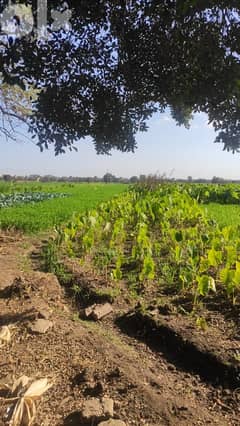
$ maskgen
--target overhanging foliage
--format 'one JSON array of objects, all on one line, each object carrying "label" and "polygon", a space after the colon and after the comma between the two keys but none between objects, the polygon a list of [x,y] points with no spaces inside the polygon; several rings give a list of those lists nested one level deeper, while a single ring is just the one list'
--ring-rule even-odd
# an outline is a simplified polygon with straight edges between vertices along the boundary
[{"label": "overhanging foliage", "polygon": [[[108,153],[113,149],[132,152],[136,147],[135,135],[138,131],[146,131],[148,118],[156,111],[164,111],[168,106],[177,123],[188,127],[192,114],[196,112],[206,112],[217,133],[216,141],[223,143],[224,149],[234,151],[240,150],[240,110],[239,106],[240,80],[239,52],[240,48],[239,1],[173,0],[156,1],[152,0],[101,0],[97,2],[86,0],[68,1],[68,6],[72,12],[71,29],[52,30],[51,9],[57,9],[63,13],[65,5],[55,1],[48,1],[48,39],[38,40],[30,34],[12,43],[2,43],[0,69],[7,84],[18,84],[24,87],[27,81],[41,91],[32,114],[27,120],[33,136],[38,135],[38,144],[42,149],[50,144],[54,145],[57,154],[72,146],[81,137],[92,136],[97,153]],[[37,15],[37,0],[31,3],[35,20]],[[1,1],[2,11],[8,2]]]}]

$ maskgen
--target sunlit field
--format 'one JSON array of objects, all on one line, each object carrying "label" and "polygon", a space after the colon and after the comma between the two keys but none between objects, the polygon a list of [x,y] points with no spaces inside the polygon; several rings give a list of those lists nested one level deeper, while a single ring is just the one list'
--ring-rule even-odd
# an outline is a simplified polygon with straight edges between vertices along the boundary
[{"label": "sunlit field", "polygon": [[240,205],[222,205],[215,203],[211,203],[206,206],[204,206],[208,215],[212,218],[218,223],[220,227],[227,226],[232,225],[230,226],[235,226],[240,225]]},{"label": "sunlit field", "polygon": [[[106,201],[119,194],[127,189],[127,185],[121,184],[86,184],[58,183],[3,183],[0,183],[0,196],[13,196],[20,193],[22,197],[22,203],[17,203],[11,207],[0,207],[0,228],[5,229],[14,229],[23,231],[29,233],[33,233],[52,228],[68,220],[75,213],[83,212],[88,209],[96,207],[100,203]],[[34,193],[43,194],[54,194],[56,198],[39,201],[34,201]],[[33,197],[33,201],[28,202],[29,193]]]}]

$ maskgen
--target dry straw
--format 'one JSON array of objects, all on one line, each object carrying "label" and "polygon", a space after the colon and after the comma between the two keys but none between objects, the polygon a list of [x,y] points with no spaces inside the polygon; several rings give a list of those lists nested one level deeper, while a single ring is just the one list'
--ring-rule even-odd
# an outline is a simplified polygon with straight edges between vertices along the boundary
[{"label": "dry straw", "polygon": [[4,385],[2,388],[11,392],[11,398],[5,398],[5,400],[14,403],[7,409],[7,421],[9,426],[29,426],[32,424],[37,412],[36,403],[41,397],[53,384],[48,382],[48,379],[44,378],[31,382],[32,379],[26,376],[21,376],[19,379],[15,380],[12,386]]},{"label": "dry straw", "polygon": [[11,335],[10,330],[8,326],[2,326],[0,329],[0,347],[5,345],[5,344],[10,342],[11,338]]}]

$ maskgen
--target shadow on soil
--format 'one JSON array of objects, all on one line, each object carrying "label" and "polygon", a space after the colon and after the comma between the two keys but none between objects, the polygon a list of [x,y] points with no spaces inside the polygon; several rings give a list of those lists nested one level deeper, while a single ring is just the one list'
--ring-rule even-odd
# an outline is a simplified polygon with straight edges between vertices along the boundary
[{"label": "shadow on soil", "polygon": [[[240,312],[239,303],[233,304],[231,299],[227,299],[225,294],[220,292],[219,294],[210,295],[204,298],[204,304],[209,312],[218,314],[219,312],[223,316],[226,321],[232,321],[238,328],[240,319]],[[179,296],[172,299],[170,302],[178,308],[179,306],[183,307],[186,311],[190,313],[194,308],[193,301],[191,296],[187,297]]]},{"label": "shadow on soil", "polygon": [[83,420],[80,412],[76,411],[77,412],[74,412],[69,415],[64,419],[63,426],[95,426],[100,423],[99,422],[98,420],[91,420],[87,422]]},{"label": "shadow on soil", "polygon": [[28,310],[26,311],[21,313],[9,314],[4,315],[0,315],[0,326],[5,326],[10,324],[14,324],[20,322],[22,322],[21,323],[26,321],[31,320],[34,318],[34,310]]},{"label": "shadow on soil", "polygon": [[73,413],[72,413],[65,418],[63,425],[66,426],[79,426],[81,421],[81,413],[79,412],[75,412]]},{"label": "shadow on soil", "polygon": [[124,333],[145,343],[152,351],[161,353],[169,363],[173,364],[179,370],[199,375],[200,379],[215,386],[221,386],[225,388],[235,389],[240,386],[240,369],[235,366],[218,359],[216,355],[211,352],[202,350],[169,327],[165,325],[156,325],[156,322],[150,317],[142,315],[137,312],[132,312],[120,317],[116,320],[116,324]]}]

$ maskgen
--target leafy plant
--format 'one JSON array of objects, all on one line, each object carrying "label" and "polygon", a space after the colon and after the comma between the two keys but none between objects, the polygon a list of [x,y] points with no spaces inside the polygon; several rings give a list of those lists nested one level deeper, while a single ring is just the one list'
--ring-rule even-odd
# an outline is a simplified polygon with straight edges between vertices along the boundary
[{"label": "leafy plant", "polygon": [[34,192],[26,192],[22,193],[16,192],[18,193],[6,194],[0,193],[0,208],[9,207],[21,204],[30,203],[34,203],[52,199],[57,198],[63,198],[68,196],[67,194],[61,193],[56,193]]},{"label": "leafy plant", "polygon": [[127,281],[129,291],[138,294],[145,291],[150,284],[155,283],[155,293],[164,288],[176,293],[182,292],[192,294],[194,305],[209,295],[221,291],[235,303],[240,293],[240,268],[238,260],[240,256],[240,238],[236,238],[236,234],[232,227],[226,227],[221,229],[207,217],[197,201],[221,197],[228,200],[231,190],[226,198],[225,190],[214,185],[208,188],[164,183],[150,188],[144,187],[134,188],[107,202],[101,204],[97,210],[91,210],[86,214],[76,215],[68,225],[58,230],[58,246],[49,247],[47,256],[50,267],[55,268],[59,251],[65,252],[77,257],[80,262],[88,261],[101,273],[116,283],[120,280]]}]

